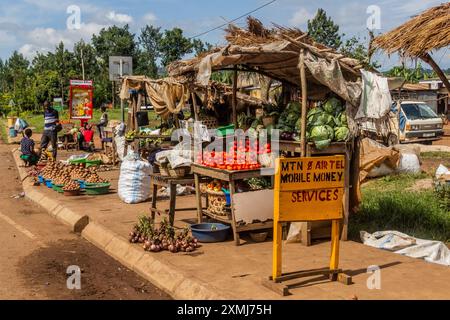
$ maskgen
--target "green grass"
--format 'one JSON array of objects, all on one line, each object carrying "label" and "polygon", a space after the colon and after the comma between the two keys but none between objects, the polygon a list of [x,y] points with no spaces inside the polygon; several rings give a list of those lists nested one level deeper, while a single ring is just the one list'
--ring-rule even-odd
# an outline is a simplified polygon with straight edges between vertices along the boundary
[{"label": "green grass", "polygon": [[450,152],[436,151],[432,152],[425,152],[421,153],[421,158],[424,159],[450,159]]},{"label": "green grass", "polygon": [[[33,132],[40,133],[43,131],[44,123],[44,118],[43,113],[39,114],[23,113],[25,114],[21,114],[21,117],[28,122],[29,126],[35,128]],[[109,120],[121,120],[121,111],[118,107],[114,109],[110,109],[107,111]],[[159,125],[159,121],[154,111],[150,111],[149,115],[150,125]],[[92,123],[98,123],[100,119],[101,115],[101,111],[98,109],[94,109],[93,119],[89,121]],[[60,112],[60,120],[68,120],[68,112]],[[127,112],[125,109],[125,122],[127,118]],[[74,123],[79,123],[79,120],[73,120]]]},{"label": "green grass", "polygon": [[6,123],[2,120],[0,120],[0,139],[5,143],[7,143],[8,139],[7,138]]},{"label": "green grass", "polygon": [[376,231],[395,230],[417,237],[421,238],[446,242],[450,241],[450,212],[441,206],[436,193],[432,190],[415,191],[405,190],[413,185],[419,179],[428,178],[424,174],[419,175],[401,175],[386,177],[370,183],[361,189],[363,198],[359,213],[352,215],[349,222],[349,234],[352,239],[359,239],[359,231],[363,230],[371,233]]}]

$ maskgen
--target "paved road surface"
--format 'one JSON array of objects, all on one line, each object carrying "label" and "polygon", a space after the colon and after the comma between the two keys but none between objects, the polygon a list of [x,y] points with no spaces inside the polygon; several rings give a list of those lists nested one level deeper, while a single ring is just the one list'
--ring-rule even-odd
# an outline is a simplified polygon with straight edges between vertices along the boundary
[{"label": "paved road surface", "polygon": [[[68,228],[49,216],[38,205],[20,196],[22,191],[19,177],[8,146],[0,142],[0,284],[0,299],[149,299],[171,299],[166,294],[135,274],[77,235],[70,232]],[[72,265],[80,266],[81,272],[81,290],[67,290],[67,268]],[[18,198],[11,197],[18,194]]]}]

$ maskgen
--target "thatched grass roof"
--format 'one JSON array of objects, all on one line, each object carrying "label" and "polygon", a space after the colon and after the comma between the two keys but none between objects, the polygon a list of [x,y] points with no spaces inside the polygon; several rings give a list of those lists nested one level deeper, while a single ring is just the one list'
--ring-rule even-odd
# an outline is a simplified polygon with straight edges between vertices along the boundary
[{"label": "thatched grass roof", "polygon": [[439,49],[450,45],[450,2],[429,9],[393,30],[376,38],[373,43],[374,47],[383,49],[389,54],[399,51],[407,56],[414,57],[420,57],[433,50]]},{"label": "thatched grass roof", "polygon": [[[221,48],[216,48],[195,58],[174,62],[168,68],[169,76],[180,76],[198,72],[201,61],[207,56],[217,55],[212,58],[212,71],[225,70],[236,65],[243,67],[242,71],[257,72],[277,80],[295,85],[299,85],[299,77],[298,62],[300,49],[307,50],[316,56],[330,61],[337,60],[341,67],[345,76],[351,79],[357,78],[362,67],[358,60],[347,57],[333,49],[316,42],[305,33],[298,29],[292,28],[287,28],[276,25],[271,28],[265,28],[258,19],[248,17],[246,30],[231,24],[225,31],[228,45]],[[310,75],[306,76],[319,85]]]}]

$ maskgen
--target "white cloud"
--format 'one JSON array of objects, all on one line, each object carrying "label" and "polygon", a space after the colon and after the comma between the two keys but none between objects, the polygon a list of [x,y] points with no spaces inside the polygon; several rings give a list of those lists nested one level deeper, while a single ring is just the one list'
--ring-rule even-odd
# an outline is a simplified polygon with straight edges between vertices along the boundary
[{"label": "white cloud", "polygon": [[147,12],[149,13],[145,14],[143,18],[146,23],[150,23],[150,24],[155,22],[159,19],[157,17],[154,13],[150,12]]},{"label": "white cloud", "polygon": [[133,22],[133,18],[130,16],[126,14],[116,13],[115,11],[111,11],[107,13],[106,17],[110,20],[116,23],[124,24],[128,24],[132,22]]},{"label": "white cloud", "polygon": [[308,20],[312,19],[314,16],[314,14],[310,13],[307,9],[303,8],[301,8],[297,10],[289,21],[290,25],[298,27],[306,25]]},{"label": "white cloud", "polygon": [[39,47],[35,45],[31,44],[25,44],[19,48],[18,52],[24,55],[24,57],[30,60],[31,60],[36,56],[37,52],[47,52],[51,50],[48,48]]},{"label": "white cloud", "polygon": [[29,32],[27,36],[29,41],[33,44],[39,44],[40,46],[45,45],[55,46],[61,41],[65,43],[71,43],[71,40],[65,35],[63,31],[58,30],[51,28],[36,28]]}]

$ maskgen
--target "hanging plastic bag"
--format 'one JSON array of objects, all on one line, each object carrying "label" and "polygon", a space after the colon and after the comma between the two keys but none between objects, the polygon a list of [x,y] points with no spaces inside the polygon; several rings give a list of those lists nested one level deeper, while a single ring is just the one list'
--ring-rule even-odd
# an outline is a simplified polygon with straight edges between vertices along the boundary
[{"label": "hanging plastic bag", "polygon": [[27,128],[29,127],[28,123],[24,120],[18,117],[15,123],[14,129],[18,132],[22,132]]}]

